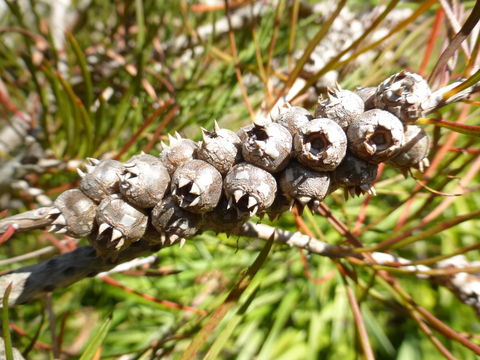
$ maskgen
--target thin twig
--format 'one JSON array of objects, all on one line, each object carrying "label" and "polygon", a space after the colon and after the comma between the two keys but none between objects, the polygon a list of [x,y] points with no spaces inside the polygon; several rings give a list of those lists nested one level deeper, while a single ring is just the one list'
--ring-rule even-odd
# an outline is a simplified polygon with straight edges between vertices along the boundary
[{"label": "thin twig", "polygon": [[0,220],[0,235],[6,232],[10,226],[13,226],[16,232],[21,232],[44,228],[45,227],[51,225],[55,218],[49,217],[49,212],[56,209],[55,206],[43,207],[25,212],[5,218]]}]

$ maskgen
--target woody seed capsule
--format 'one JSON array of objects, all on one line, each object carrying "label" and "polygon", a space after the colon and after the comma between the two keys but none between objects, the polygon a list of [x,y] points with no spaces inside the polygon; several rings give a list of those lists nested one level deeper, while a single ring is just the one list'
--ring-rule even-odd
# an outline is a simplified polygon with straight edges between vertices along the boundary
[{"label": "woody seed capsule", "polygon": [[132,243],[139,240],[146,231],[148,218],[146,214],[126,202],[117,195],[112,195],[107,197],[98,205],[96,213],[96,221],[98,225],[98,232],[95,240],[92,241],[92,244],[102,256],[106,255],[108,257],[117,252],[127,247]]},{"label": "woody seed capsule", "polygon": [[181,208],[196,213],[202,213],[212,211],[218,203],[222,192],[222,176],[216,168],[204,161],[200,160],[191,160],[178,168],[175,172],[172,178],[171,191],[173,197],[177,202]]},{"label": "woody seed capsule", "polygon": [[415,168],[423,172],[429,165],[428,157],[429,147],[429,137],[423,129],[414,125],[407,125],[405,132],[405,142],[394,157],[389,160],[389,163],[398,168],[406,172],[411,167]]},{"label": "woody seed capsule", "polygon": [[79,238],[88,236],[93,231],[95,216],[95,211],[97,207],[96,203],[78,189],[72,189],[64,192],[58,196],[54,203],[56,208],[50,215],[55,216],[52,226],[49,230],[58,233],[65,233],[72,237]]},{"label": "woody seed capsule", "polygon": [[225,177],[224,184],[224,191],[228,201],[229,207],[234,206],[241,213],[246,213],[250,216],[254,215],[258,212],[262,212],[273,204],[277,189],[276,179],[268,172],[253,165],[246,163],[241,163],[234,166]]},{"label": "woody seed capsule", "polygon": [[346,129],[352,121],[364,112],[364,102],[361,97],[360,97],[352,91],[340,89],[335,89],[329,88],[327,90],[327,94],[326,98],[319,98],[318,102],[318,106],[315,112],[315,118],[328,118],[335,121],[337,123],[344,129]]},{"label": "woody seed capsule", "polygon": [[264,123],[256,122],[252,127],[245,130],[244,140],[242,148],[242,153],[244,160],[267,171],[275,173],[284,169],[289,162],[292,146],[292,137],[289,131],[279,124],[271,122],[269,123]]},{"label": "woody seed capsule", "polygon": [[237,209],[232,206],[229,206],[228,201],[226,197],[222,197],[219,202],[216,208],[211,212],[203,214],[203,218],[202,227],[207,230],[210,230],[216,232],[226,232],[232,234],[237,233],[241,227],[249,218],[249,213],[244,213],[238,212]]},{"label": "woody seed capsule", "polygon": [[165,143],[161,143],[163,151],[160,155],[160,160],[162,161],[170,175],[172,175],[178,167],[189,161],[194,159],[196,156],[197,147],[196,143],[189,139],[183,139],[178,133],[175,138],[169,135],[170,142],[168,147]]},{"label": "woody seed capsule", "polygon": [[345,155],[347,147],[347,139],[345,133],[337,123],[332,120],[324,118],[319,118],[311,121],[300,128],[294,139],[294,150],[298,161],[304,165],[316,171],[330,171],[335,169],[340,163]]},{"label": "woody seed capsule", "polygon": [[359,195],[363,193],[367,193],[370,195],[376,195],[375,189],[373,185],[377,175],[378,166],[374,164],[365,161],[348,152],[340,165],[332,172],[330,193],[339,187],[344,187],[346,196],[350,193],[352,196]]},{"label": "woody seed capsule", "polygon": [[115,160],[110,160],[100,161],[96,159],[88,158],[89,164],[86,165],[87,173],[85,174],[79,168],[77,171],[81,178],[80,187],[81,191],[96,202],[100,202],[104,198],[109,195],[119,192],[119,178],[124,169],[122,163]]},{"label": "woody seed capsule", "polygon": [[391,76],[380,84],[377,89],[374,99],[374,104],[376,108],[387,110],[399,118],[402,122],[409,123],[413,123],[421,116],[422,110],[422,104],[426,103],[431,95],[431,90],[427,82],[420,75],[406,71],[402,71]]},{"label": "woody seed capsule", "polygon": [[365,111],[370,110],[374,108],[374,100],[377,87],[373,86],[369,86],[369,87],[358,88],[353,92],[357,95],[363,100],[364,104]]},{"label": "woody seed capsule", "polygon": [[294,137],[300,127],[304,126],[307,123],[313,118],[309,111],[301,107],[295,106],[291,106],[287,104],[279,108],[279,114],[272,117],[273,121],[281,125],[287,129],[293,137]]},{"label": "woody seed capsule", "polygon": [[182,209],[172,197],[166,197],[153,208],[151,215],[151,223],[157,231],[165,236],[165,240],[170,244],[177,242],[183,242],[186,240],[181,240],[194,236],[199,230],[202,218],[201,215],[189,212]]},{"label": "woody seed capsule", "polygon": [[203,129],[203,138],[198,149],[197,154],[198,159],[205,161],[212,165],[224,176],[233,165],[241,161],[241,142],[239,137],[231,130],[219,128],[217,123],[215,121],[215,129],[212,133]]},{"label": "woody seed capsule", "polygon": [[278,191],[275,197],[275,199],[273,203],[269,208],[265,210],[266,216],[267,214],[269,218],[272,222],[273,221],[277,219],[284,213],[288,211],[292,208],[293,204],[293,201],[282,194],[281,191]]},{"label": "woody seed capsule", "polygon": [[124,164],[124,170],[121,175],[120,180],[120,192],[127,201],[140,208],[153,208],[163,197],[169,185],[170,177],[167,170],[159,158],[146,154],[142,154],[132,157],[129,161]]},{"label": "woody seed capsule", "polygon": [[386,111],[378,109],[373,109],[364,113],[351,123],[347,131],[349,149],[357,156],[369,162],[377,164],[391,158],[400,148],[404,142],[403,125],[398,118]]},{"label": "woody seed capsule", "polygon": [[329,173],[323,172],[318,172],[311,170],[300,164],[292,161],[286,169],[282,172],[279,183],[280,188],[286,197],[298,203],[302,207],[309,205],[314,210],[318,207],[328,193],[330,181],[330,177]]}]

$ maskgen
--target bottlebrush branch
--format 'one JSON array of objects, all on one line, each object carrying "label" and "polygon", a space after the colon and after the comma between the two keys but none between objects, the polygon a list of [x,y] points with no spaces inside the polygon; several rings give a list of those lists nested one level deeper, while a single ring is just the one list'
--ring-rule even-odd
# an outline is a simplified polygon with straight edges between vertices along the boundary
[{"label": "bottlebrush branch", "polygon": [[[203,130],[203,139],[197,143],[177,135],[171,137],[168,145],[162,144],[163,150],[159,157],[142,153],[123,163],[115,160],[87,159],[86,171],[78,170],[81,179],[79,188],[65,191],[55,201],[52,207],[42,208],[0,220],[0,234],[12,226],[17,232],[50,226],[49,231],[68,235],[77,238],[87,237],[92,247],[84,247],[42,263],[14,271],[0,277],[2,284],[14,281],[13,303],[23,303],[57,287],[64,287],[80,279],[112,268],[116,264],[177,243],[182,246],[187,239],[204,230],[243,235],[254,235],[262,238],[257,227],[246,221],[254,215],[276,218],[295,205],[301,212],[306,205],[315,212],[323,199],[338,188],[343,188],[346,195],[375,194],[374,183],[379,162],[387,162],[406,174],[413,168],[423,171],[428,165],[429,138],[424,131],[413,124],[424,114],[446,104],[438,92],[432,93],[425,80],[416,74],[403,71],[388,78],[377,87],[361,89],[354,92],[337,88],[329,89],[325,97],[320,97],[314,117],[305,109],[285,104],[267,119],[259,119],[235,132],[215,126],[214,131]],[[275,240],[325,256],[355,256],[346,248],[329,246],[318,241],[276,230]],[[464,90],[465,97],[473,92]]]}]

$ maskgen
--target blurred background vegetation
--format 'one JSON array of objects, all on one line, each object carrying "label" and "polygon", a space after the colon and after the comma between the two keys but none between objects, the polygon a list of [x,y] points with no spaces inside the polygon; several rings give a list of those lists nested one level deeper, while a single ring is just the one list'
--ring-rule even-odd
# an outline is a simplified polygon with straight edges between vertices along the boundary
[{"label": "blurred background vegetation", "polygon": [[[125,160],[142,150],[155,155],[160,153],[159,142],[175,131],[199,141],[201,127],[212,128],[214,120],[233,131],[268,111],[282,97],[313,111],[317,96],[336,81],[348,89],[376,84],[403,68],[429,77],[441,53],[472,12],[476,1],[362,1],[250,0],[210,1],[0,0],[0,98],[1,162],[0,206],[11,214],[38,206],[77,184],[76,168],[86,156]],[[440,358],[477,359],[480,330],[477,313],[434,278],[422,278],[397,266],[377,266],[349,259],[335,260],[274,244],[267,256],[264,241],[204,233],[187,242],[187,246],[163,249],[154,263],[116,274],[84,280],[41,301],[10,309],[9,318],[13,344],[29,359],[171,359],[185,358],[256,359],[436,359]],[[327,216],[287,213],[271,225],[293,231],[300,230],[332,244],[349,244],[353,237],[371,252],[375,244],[383,243],[382,251],[434,266],[439,261],[462,253],[472,266],[465,270],[477,277],[480,221],[475,212],[480,206],[478,169],[480,141],[472,134],[460,134],[432,125],[425,127],[433,139],[430,171],[407,179],[386,165],[376,185],[378,196],[345,200],[341,192],[335,192],[324,202],[332,212]],[[1,246],[0,263],[4,271],[31,264],[86,243],[39,231],[17,235]],[[428,80],[433,88],[472,74],[479,67],[478,25],[449,61],[447,70]],[[444,108],[432,117],[480,126],[478,93],[471,100]],[[4,138],[12,125],[24,130],[22,138]],[[247,269],[256,276],[241,279]]]}]

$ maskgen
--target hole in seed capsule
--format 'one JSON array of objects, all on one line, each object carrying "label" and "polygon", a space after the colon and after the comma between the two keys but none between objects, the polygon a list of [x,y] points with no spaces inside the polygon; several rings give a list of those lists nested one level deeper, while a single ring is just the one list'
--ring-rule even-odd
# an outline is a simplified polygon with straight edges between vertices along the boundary
[{"label": "hole in seed capsule", "polygon": [[180,200],[180,205],[184,205],[183,204],[187,205],[191,203],[195,199],[199,196],[191,193],[190,192],[192,188],[193,182],[189,182],[189,183],[177,189],[177,195]]},{"label": "hole in seed capsule", "polygon": [[248,131],[248,136],[258,141],[266,141],[268,138],[268,136],[266,132],[263,128],[259,127],[254,127],[252,130]]},{"label": "hole in seed capsule", "polygon": [[316,134],[306,137],[305,142],[305,147],[307,151],[308,151],[315,156],[325,151],[329,144],[328,140],[327,140],[323,134]]},{"label": "hole in seed capsule", "polygon": [[236,205],[238,209],[242,212],[250,212],[256,205],[249,207],[249,196],[248,194],[244,194],[239,200]]},{"label": "hole in seed capsule", "polygon": [[112,227],[108,227],[108,228],[98,235],[97,240],[98,242],[102,242],[107,243],[109,242],[111,238],[113,233],[113,229]]},{"label": "hole in seed capsule", "polygon": [[375,145],[377,152],[379,152],[383,151],[387,149],[391,146],[392,142],[392,138],[391,133],[388,129],[385,128],[380,126],[375,130],[374,134],[370,137],[368,141],[370,145]]}]

